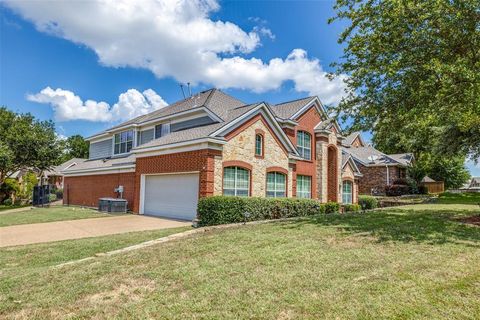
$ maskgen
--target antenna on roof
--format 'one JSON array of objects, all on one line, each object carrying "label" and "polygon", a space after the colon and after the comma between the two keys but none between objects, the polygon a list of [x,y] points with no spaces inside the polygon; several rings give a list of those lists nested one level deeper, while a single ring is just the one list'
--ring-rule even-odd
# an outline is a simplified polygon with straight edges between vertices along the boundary
[{"label": "antenna on roof", "polygon": [[184,90],[183,86],[184,87],[183,83],[182,85],[181,83],[180,86],[183,96],[184,100],[186,98]]},{"label": "antenna on roof", "polygon": [[192,94],[190,86],[190,82],[187,82],[187,84],[190,98],[192,95]]}]

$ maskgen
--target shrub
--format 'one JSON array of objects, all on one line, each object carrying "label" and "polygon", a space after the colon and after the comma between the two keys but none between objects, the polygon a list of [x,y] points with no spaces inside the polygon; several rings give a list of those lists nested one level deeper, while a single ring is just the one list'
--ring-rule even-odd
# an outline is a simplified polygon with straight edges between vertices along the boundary
[{"label": "shrub", "polygon": [[334,202],[329,202],[325,204],[325,213],[338,213],[340,208],[340,205],[338,203]]},{"label": "shrub", "polygon": [[8,198],[4,200],[3,203],[3,204],[7,206],[11,206],[13,203],[11,198]]},{"label": "shrub", "polygon": [[49,202],[53,202],[57,200],[57,198],[56,194],[49,194]]},{"label": "shrub", "polygon": [[387,196],[398,196],[405,195],[409,194],[410,189],[408,185],[387,185],[385,188],[385,192]]},{"label": "shrub", "polygon": [[57,199],[63,199],[63,189],[59,188],[60,189],[57,189],[55,193],[57,197]]},{"label": "shrub", "polygon": [[418,188],[418,194],[428,194],[428,188],[424,185],[419,185]]},{"label": "shrub", "polygon": [[[315,200],[306,199],[272,198],[241,197],[219,196],[200,198],[198,205],[198,216],[200,220],[199,225],[201,226],[214,225],[247,221],[284,218],[302,216],[309,216],[326,212],[326,204],[322,204]],[[248,213],[246,218],[244,213]]]},{"label": "shrub", "polygon": [[344,212],[357,212],[361,210],[361,206],[358,204],[346,204],[344,205],[343,206]]},{"label": "shrub", "polygon": [[359,195],[359,200],[358,202],[361,208],[367,210],[374,209],[378,207],[378,201],[375,197],[369,196],[365,196],[361,195],[360,197]]}]

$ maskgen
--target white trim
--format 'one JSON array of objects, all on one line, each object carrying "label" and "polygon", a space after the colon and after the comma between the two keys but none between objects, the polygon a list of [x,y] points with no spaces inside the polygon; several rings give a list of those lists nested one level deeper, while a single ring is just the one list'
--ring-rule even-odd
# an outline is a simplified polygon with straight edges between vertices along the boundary
[{"label": "white trim", "polygon": [[103,138],[103,139],[99,136],[98,140],[97,138],[91,138],[93,139],[87,138],[85,138],[85,141],[89,141],[90,143],[91,144],[101,142],[108,140],[112,138],[112,136],[108,134],[104,134],[104,135],[108,135],[108,137]]},{"label": "white trim", "polygon": [[79,170],[67,172],[63,172],[64,177],[83,176],[95,175],[110,174],[122,173],[135,172],[135,164],[130,166],[121,167],[103,168],[89,169]]},{"label": "white trim", "polygon": [[[323,108],[322,104],[320,102],[319,98],[316,96],[310,100],[301,108],[288,119],[293,120],[295,119],[302,114],[308,109],[309,109],[314,102],[318,100],[319,104],[315,106],[318,112],[328,118],[327,114],[326,113],[322,108]],[[320,108],[317,106],[320,105]]]},{"label": "white trim", "polygon": [[140,179],[140,188],[139,193],[140,191],[139,206],[139,214],[144,214],[145,204],[145,191],[146,191],[145,187],[146,177],[149,176],[154,176],[175,175],[196,174],[200,175],[200,171],[188,171],[186,172],[175,172],[159,173],[145,174],[141,174]]},{"label": "white trim", "polygon": [[221,145],[208,143],[201,143],[199,144],[194,144],[194,145],[175,148],[170,148],[162,150],[152,151],[141,153],[136,155],[136,158],[141,158],[161,155],[178,153],[206,149],[210,149],[222,151],[223,149]]},{"label": "white trim", "polygon": [[[226,144],[227,142],[223,140],[212,138],[201,138],[197,139],[186,141],[158,146],[149,147],[145,148],[141,148],[132,149],[131,153],[140,154],[157,151],[170,149],[182,147],[192,145],[207,143],[222,145]],[[181,152],[179,151],[174,151],[177,152]]]}]

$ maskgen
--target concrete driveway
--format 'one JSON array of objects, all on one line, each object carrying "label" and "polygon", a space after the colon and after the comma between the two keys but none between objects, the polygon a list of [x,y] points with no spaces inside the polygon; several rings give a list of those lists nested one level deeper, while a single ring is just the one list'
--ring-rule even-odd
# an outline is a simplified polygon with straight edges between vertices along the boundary
[{"label": "concrete driveway", "polygon": [[85,238],[124,233],[136,231],[153,230],[172,228],[192,225],[191,222],[187,222],[137,215],[124,215],[122,216],[75,220],[10,226],[0,228],[0,247],[21,245],[50,242],[64,240]]}]

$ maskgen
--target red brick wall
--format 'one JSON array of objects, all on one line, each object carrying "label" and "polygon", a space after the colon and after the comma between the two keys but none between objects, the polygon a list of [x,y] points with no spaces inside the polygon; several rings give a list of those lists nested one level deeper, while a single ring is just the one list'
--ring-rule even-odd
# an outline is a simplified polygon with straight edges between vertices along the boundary
[{"label": "red brick wall", "polygon": [[[385,190],[387,175],[386,167],[384,166],[367,167],[357,163],[360,171],[363,175],[363,177],[359,178],[359,194],[371,194],[372,189],[376,188],[380,194],[384,194]],[[399,175],[398,167],[389,167],[389,180],[391,185],[398,177]]]},{"label": "red brick wall", "polygon": [[[316,158],[316,151],[315,134],[314,129],[317,124],[322,120],[317,110],[313,106],[300,116],[297,120],[298,124],[295,128],[295,132],[293,137],[290,138],[295,147],[297,143],[296,138],[296,132],[300,130],[308,132],[311,136],[312,141],[311,150],[311,161],[307,161],[297,160],[296,165],[296,175],[304,175],[312,177],[312,188],[311,193],[313,198],[317,198],[317,183]],[[296,192],[294,194],[296,197]],[[295,187],[296,190],[296,184]]]},{"label": "red brick wall", "polygon": [[327,187],[328,197],[328,201],[338,202],[338,190],[339,186],[338,179],[338,152],[336,148],[331,145],[328,149],[328,163],[327,167],[328,175]]},{"label": "red brick wall", "polygon": [[113,190],[120,185],[124,186],[123,198],[127,199],[130,211],[134,207],[135,184],[135,172],[130,173],[126,173],[108,174],[72,177],[64,177],[64,204],[78,205],[94,207],[98,207],[98,199],[102,197],[117,197],[117,194]]},{"label": "red brick wall", "polygon": [[[140,158],[136,158],[135,187],[140,191],[140,180],[142,174],[183,172],[200,171],[199,181],[200,179],[199,193],[199,197],[212,196],[214,191],[214,156],[221,155],[221,151],[208,149],[199,150]],[[138,191],[135,195],[133,211],[139,213],[139,206],[140,192]]]}]

